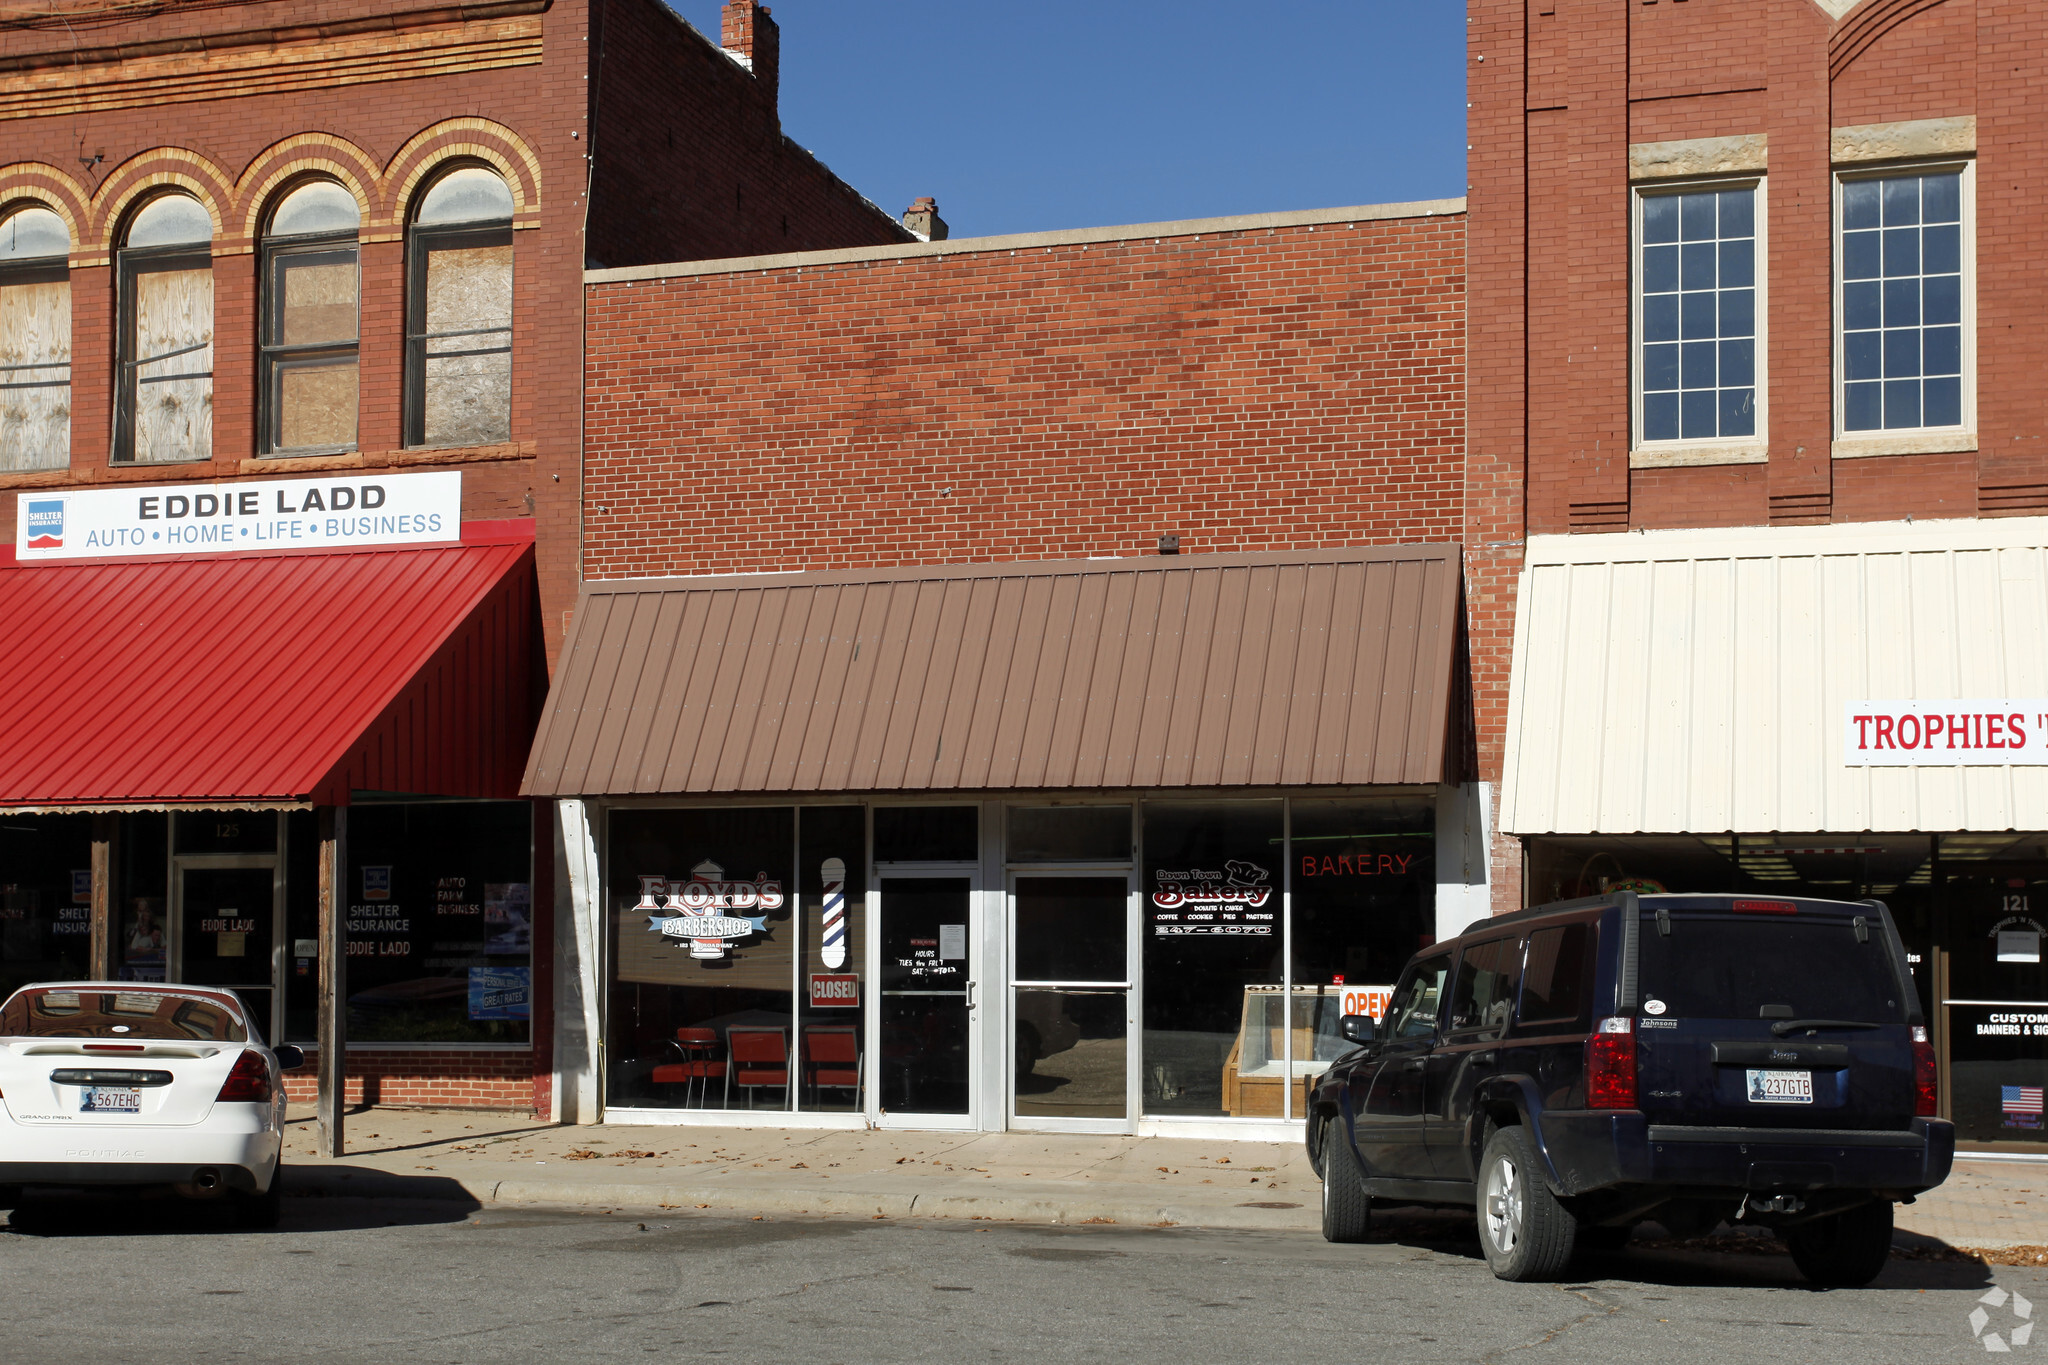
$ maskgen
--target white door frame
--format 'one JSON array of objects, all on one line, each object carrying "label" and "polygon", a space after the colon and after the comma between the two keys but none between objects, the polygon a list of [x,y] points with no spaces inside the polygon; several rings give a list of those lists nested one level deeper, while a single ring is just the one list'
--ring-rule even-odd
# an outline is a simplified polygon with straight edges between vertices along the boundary
[{"label": "white door frame", "polygon": [[[1004,881],[1003,937],[1006,967],[999,989],[989,994],[999,995],[1003,1042],[1000,1091],[1008,1126],[1016,1130],[1104,1134],[1135,1134],[1142,1100],[1138,956],[1142,948],[1141,929],[1142,915],[1136,863],[1036,863],[1010,866]],[[1016,1111],[1014,1048],[1016,1023],[1014,992],[1021,987],[1122,988],[1126,1007],[1125,1116],[1119,1120],[1044,1116],[1019,1116]],[[1015,895],[1020,878],[1093,876],[1111,880],[1120,875],[1126,880],[1125,936],[1126,955],[1124,980],[1016,981],[1012,976],[1017,961]]]},{"label": "white door frame", "polygon": [[[870,1060],[865,1099],[868,1123],[877,1128],[942,1131],[974,1131],[981,1127],[989,1096],[982,1066],[984,1027],[988,1004],[982,948],[984,929],[982,868],[980,862],[950,862],[888,863],[870,863],[867,893],[864,972],[870,985],[870,1006],[864,1011],[865,1051]],[[968,1017],[967,1057],[968,1103],[965,1114],[934,1114],[908,1111],[888,1112],[881,1107],[883,1041],[881,1037],[883,916],[887,913],[881,888],[884,880],[963,880],[967,881],[966,986]]]}]

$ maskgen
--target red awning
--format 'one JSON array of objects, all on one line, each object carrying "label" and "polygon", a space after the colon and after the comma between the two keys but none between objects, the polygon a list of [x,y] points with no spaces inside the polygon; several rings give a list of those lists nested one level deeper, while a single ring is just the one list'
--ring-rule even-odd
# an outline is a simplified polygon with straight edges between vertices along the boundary
[{"label": "red awning", "polygon": [[515,797],[535,719],[533,522],[468,523],[458,545],[336,552],[22,565],[0,551],[0,806],[94,807],[253,802],[347,803],[351,790],[480,797]]}]

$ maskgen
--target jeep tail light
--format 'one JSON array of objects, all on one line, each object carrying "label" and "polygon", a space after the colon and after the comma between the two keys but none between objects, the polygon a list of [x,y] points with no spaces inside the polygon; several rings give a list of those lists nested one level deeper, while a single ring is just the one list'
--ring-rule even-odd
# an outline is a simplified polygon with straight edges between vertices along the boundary
[{"label": "jeep tail light", "polygon": [[1912,1050],[1916,1116],[1931,1117],[1937,1115],[1938,1105],[1937,1065],[1935,1053],[1929,1038],[1928,1030],[1923,1026],[1914,1026],[1912,1030]]},{"label": "jeep tail light", "polygon": [[1597,1030],[1587,1043],[1587,1104],[1592,1109],[1633,1109],[1637,1103],[1637,1048],[1631,1018],[1611,1017],[1598,1021]]},{"label": "jeep tail light", "polygon": [[1741,914],[1793,915],[1797,914],[1797,906],[1793,902],[1770,900],[1746,899],[1736,899],[1732,905],[1733,912]]},{"label": "jeep tail light", "polygon": [[251,1050],[244,1050],[238,1058],[217,1096],[217,1101],[268,1103],[272,1098],[272,1089],[267,1068],[260,1054]]}]

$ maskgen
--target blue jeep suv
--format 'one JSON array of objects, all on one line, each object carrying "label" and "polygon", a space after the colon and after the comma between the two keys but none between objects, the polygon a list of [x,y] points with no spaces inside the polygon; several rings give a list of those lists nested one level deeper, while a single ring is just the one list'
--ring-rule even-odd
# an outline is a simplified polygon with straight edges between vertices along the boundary
[{"label": "blue jeep suv", "polygon": [[1741,896],[1620,894],[1541,906],[1488,920],[1410,960],[1380,1021],[1347,1015],[1341,1029],[1355,1046],[1315,1082],[1307,1115],[1308,1152],[1323,1182],[1323,1232],[1332,1242],[1363,1240],[1375,1205],[1474,1206],[1484,1252],[1497,1277],[1526,1281],[1562,1275],[1576,1250],[1619,1248],[1637,1222],[1654,1219],[1677,1236],[1700,1235],[1730,1220],[1779,1230],[1802,1274],[1821,1285],[1865,1285],[1882,1270],[1891,1244],[1894,1206],[1945,1180],[1954,1154],[1954,1127],[1936,1116],[1935,1058],[1902,944],[1884,904]]}]

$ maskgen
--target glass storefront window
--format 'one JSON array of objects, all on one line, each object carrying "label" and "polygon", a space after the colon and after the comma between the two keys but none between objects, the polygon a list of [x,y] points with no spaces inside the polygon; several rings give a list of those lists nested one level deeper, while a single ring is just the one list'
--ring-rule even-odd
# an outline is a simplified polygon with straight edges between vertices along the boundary
[{"label": "glass storefront window", "polygon": [[158,983],[167,980],[169,821],[163,813],[138,813],[121,815],[116,856],[115,900],[119,910],[112,956],[116,980]]},{"label": "glass storefront window", "polygon": [[607,907],[611,924],[613,973],[607,1022],[608,1102],[617,1107],[694,1108],[791,1108],[793,1002],[797,970],[795,908],[796,810],[790,806],[615,810],[610,814]]},{"label": "glass storefront window", "polygon": [[973,862],[979,860],[979,808],[972,806],[884,806],[874,808],[874,857],[877,862]]},{"label": "glass storefront window", "polygon": [[91,864],[92,816],[80,815],[6,815],[0,815],[0,998],[29,982],[85,979],[90,958]]},{"label": "glass storefront window", "polygon": [[[1280,1116],[1285,1087],[1263,1011],[1263,988],[1283,986],[1284,805],[1276,801],[1148,802],[1143,806],[1140,875],[1143,987],[1141,1059],[1145,1109],[1149,1114]],[[1245,1057],[1247,1032],[1255,1058]]]},{"label": "glass storefront window", "polygon": [[1007,810],[1006,858],[1011,863],[1127,862],[1131,855],[1131,807],[1082,805],[1045,807],[1013,806]]},{"label": "glass storefront window", "polygon": [[799,811],[799,908],[803,968],[798,1013],[798,1108],[823,1112],[862,1113],[868,1076],[863,1020],[866,938],[866,811],[862,806],[805,807]]},{"label": "glass storefront window", "polygon": [[[523,1043],[529,1040],[532,996],[532,804],[527,802],[463,802],[361,804],[350,809],[347,831],[348,1026],[350,1042]],[[295,972],[298,943],[289,961]]]},{"label": "glass storefront window", "polygon": [[2043,962],[2042,941],[2048,934],[2048,835],[1948,834],[1939,840],[1938,874],[1941,882],[1947,968],[1950,1112],[1962,1140],[2039,1142],[2048,1138],[2041,1097],[2048,1088],[2048,965]]}]

